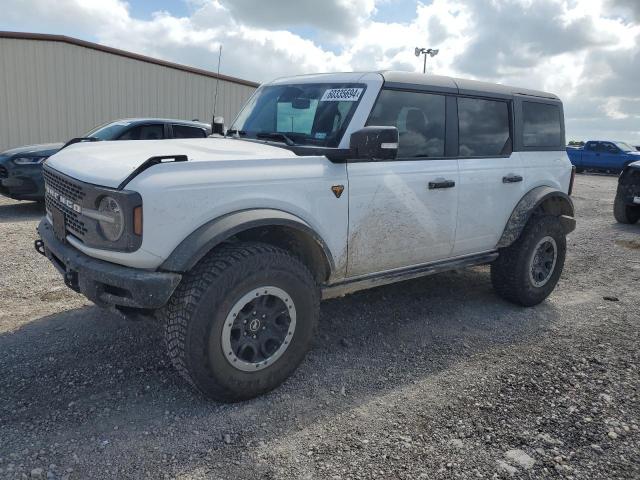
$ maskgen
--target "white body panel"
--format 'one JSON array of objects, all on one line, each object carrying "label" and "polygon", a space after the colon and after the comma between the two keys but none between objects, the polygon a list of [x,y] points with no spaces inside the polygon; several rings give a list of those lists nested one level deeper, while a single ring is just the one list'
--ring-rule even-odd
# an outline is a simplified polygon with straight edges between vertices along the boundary
[{"label": "white body panel", "polygon": [[428,182],[440,179],[458,181],[457,160],[399,160],[387,162],[358,162],[348,164],[350,213],[349,218],[348,276],[355,276],[443,259],[450,256],[455,236],[455,232],[458,194],[456,188],[428,190]]},{"label": "white body panel", "polygon": [[514,208],[526,192],[524,181],[515,183],[503,183],[503,177],[510,175],[524,176],[519,154],[515,152],[506,158],[462,158],[458,160],[460,173],[458,213],[455,244],[453,251],[454,255],[462,255],[490,250],[495,247]]},{"label": "white body panel", "polygon": [[564,192],[568,191],[571,178],[571,163],[568,158],[566,151],[550,151],[518,152],[523,167],[525,188],[527,192],[539,186],[548,186]]},{"label": "white body panel", "polygon": [[[297,157],[291,158],[263,160],[221,161],[214,165],[208,162],[192,164],[188,162],[157,166],[144,172],[130,183],[127,188],[139,192],[144,200],[143,241],[142,248],[165,259],[185,237],[203,224],[226,214],[248,209],[269,208],[288,212],[307,222],[325,241],[334,259],[336,266],[336,276],[345,273],[348,210],[348,190],[345,164],[332,163],[324,157]],[[340,184],[345,186],[345,192],[337,199],[330,187]],[[152,269],[158,265],[147,265]]]}]

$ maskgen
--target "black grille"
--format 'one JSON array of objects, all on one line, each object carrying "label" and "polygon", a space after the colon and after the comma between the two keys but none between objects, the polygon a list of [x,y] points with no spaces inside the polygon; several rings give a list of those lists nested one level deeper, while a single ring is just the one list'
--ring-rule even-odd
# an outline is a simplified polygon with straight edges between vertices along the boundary
[{"label": "black grille", "polygon": [[58,193],[63,195],[70,200],[76,203],[81,204],[85,195],[82,186],[73,183],[59,175],[55,174],[48,170],[44,169],[43,171],[46,184],[54,189]]},{"label": "black grille", "polygon": [[4,166],[0,166],[0,178],[8,178],[8,171]]},{"label": "black grille", "polygon": [[[82,186],[69,181],[61,176],[44,169],[43,171],[46,187],[52,188],[57,193],[65,197],[72,202],[82,206],[85,195]],[[82,218],[82,215],[66,205],[60,202],[55,198],[49,195],[45,194],[45,204],[48,210],[53,206],[62,211],[65,215],[65,227],[77,237],[82,238],[88,231]]]}]

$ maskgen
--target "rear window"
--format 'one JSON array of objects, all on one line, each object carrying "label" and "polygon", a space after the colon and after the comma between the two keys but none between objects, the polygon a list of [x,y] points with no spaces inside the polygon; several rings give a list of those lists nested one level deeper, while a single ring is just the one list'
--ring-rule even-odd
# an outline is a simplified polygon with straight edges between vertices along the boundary
[{"label": "rear window", "polygon": [[201,128],[182,125],[177,125],[172,125],[174,138],[202,138],[206,137],[205,131]]},{"label": "rear window", "polygon": [[532,102],[523,102],[523,145],[526,147],[562,147],[562,139],[561,118],[559,106],[555,105]]},{"label": "rear window", "polygon": [[512,149],[510,135],[508,106],[506,102],[473,98],[458,98],[459,138],[459,156],[463,157],[474,156],[500,156],[510,154]]}]

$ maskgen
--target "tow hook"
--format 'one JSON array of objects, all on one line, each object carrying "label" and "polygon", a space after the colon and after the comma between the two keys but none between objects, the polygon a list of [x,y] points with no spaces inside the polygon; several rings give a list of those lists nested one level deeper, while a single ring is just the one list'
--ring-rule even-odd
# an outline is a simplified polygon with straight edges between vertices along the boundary
[{"label": "tow hook", "polygon": [[78,277],[78,276],[77,272],[70,270],[69,270],[65,272],[64,277],[64,282],[66,286],[75,291],[79,292]]},{"label": "tow hook", "polygon": [[44,256],[46,256],[44,245],[44,243],[41,239],[37,239],[34,243],[35,250],[40,254]]}]

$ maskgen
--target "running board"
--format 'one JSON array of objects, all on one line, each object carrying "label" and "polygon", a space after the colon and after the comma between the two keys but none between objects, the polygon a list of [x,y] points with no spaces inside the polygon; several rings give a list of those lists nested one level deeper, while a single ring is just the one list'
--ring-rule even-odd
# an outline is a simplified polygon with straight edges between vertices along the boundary
[{"label": "running board", "polygon": [[498,257],[498,253],[494,251],[486,253],[456,258],[444,261],[430,263],[363,276],[328,285],[322,286],[322,300],[343,296],[361,290],[380,286],[401,281],[413,279],[446,271],[490,263]]}]

